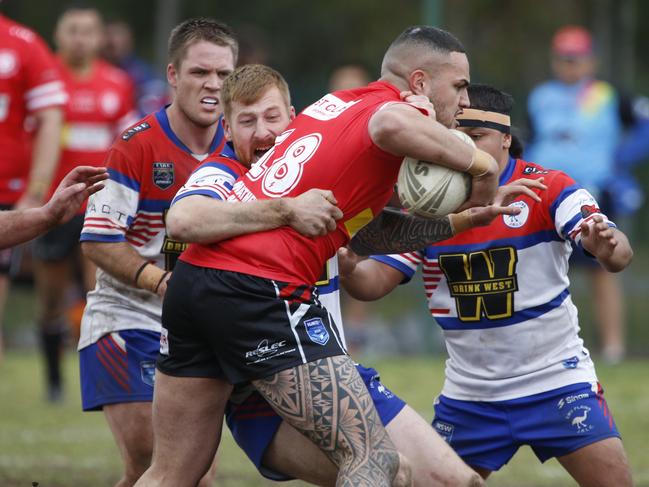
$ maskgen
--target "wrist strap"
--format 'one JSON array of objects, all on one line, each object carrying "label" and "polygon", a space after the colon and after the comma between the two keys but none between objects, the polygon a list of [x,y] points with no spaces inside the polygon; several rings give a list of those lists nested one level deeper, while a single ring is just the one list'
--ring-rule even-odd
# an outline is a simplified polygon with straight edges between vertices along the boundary
[{"label": "wrist strap", "polygon": [[452,231],[454,236],[460,233],[469,229],[473,228],[473,224],[471,214],[471,209],[468,209],[456,214],[449,215],[449,220]]},{"label": "wrist strap", "polygon": [[138,287],[138,280],[145,267],[151,263],[147,261],[145,261],[138,269],[135,274],[134,281],[133,280],[135,287]]},{"label": "wrist strap", "polygon": [[492,157],[487,153],[481,150],[476,148],[474,151],[471,162],[465,171],[467,173],[474,177],[479,177],[485,175],[489,170],[491,163]]},{"label": "wrist strap", "polygon": [[167,271],[163,273],[154,290],[154,293],[158,294],[157,293],[160,286],[165,279],[170,273],[170,271]]}]

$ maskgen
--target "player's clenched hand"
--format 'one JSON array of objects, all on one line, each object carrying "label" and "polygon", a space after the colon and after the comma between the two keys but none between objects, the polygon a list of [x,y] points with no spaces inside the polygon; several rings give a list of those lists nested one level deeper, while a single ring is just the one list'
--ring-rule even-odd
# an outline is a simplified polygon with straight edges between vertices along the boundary
[{"label": "player's clenched hand", "polygon": [[429,117],[436,121],[436,114],[434,106],[427,96],[423,95],[416,95],[410,91],[404,91],[400,93],[400,98],[404,101],[410,104],[419,109],[427,111]]},{"label": "player's clenched hand", "polygon": [[582,244],[585,249],[599,259],[606,259],[612,255],[618,243],[615,237],[614,229],[605,222],[603,216],[595,214],[589,221],[585,221],[581,223],[580,228],[582,236]]},{"label": "player's clenched hand", "polygon": [[342,211],[336,206],[337,202],[331,191],[319,189],[312,189],[294,198],[286,198],[287,209],[286,224],[290,226],[301,234],[310,237],[322,236],[336,229],[337,224],[337,220],[341,219],[343,215]]},{"label": "player's clenched hand", "polygon": [[103,188],[103,184],[98,184],[99,182],[108,178],[108,174],[104,167],[78,166],[68,173],[61,182],[52,197],[42,208],[48,216],[48,220],[54,225],[67,222],[77,213],[81,205],[85,199]]},{"label": "player's clenched hand", "polygon": [[353,273],[355,269],[357,264],[361,261],[368,258],[357,255],[354,251],[347,247],[341,247],[337,252],[339,275],[343,278]]}]

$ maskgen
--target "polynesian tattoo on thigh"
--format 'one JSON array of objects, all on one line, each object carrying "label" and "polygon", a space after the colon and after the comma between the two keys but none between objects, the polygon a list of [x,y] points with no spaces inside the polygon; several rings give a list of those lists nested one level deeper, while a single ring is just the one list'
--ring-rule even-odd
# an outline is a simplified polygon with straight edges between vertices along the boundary
[{"label": "polynesian tattoo on thigh", "polygon": [[385,254],[409,252],[420,250],[435,242],[447,239],[453,236],[453,230],[449,218],[445,217],[438,219],[428,219],[405,213],[398,209],[386,207],[379,215],[359,231],[351,240],[349,246],[356,254],[363,256],[375,254]]},{"label": "polynesian tattoo on thigh", "polygon": [[280,372],[268,378],[254,381],[253,384],[280,416],[316,444],[339,468],[338,485],[390,486],[399,468],[399,457],[380,420],[368,391],[349,356],[342,355],[318,360]]}]

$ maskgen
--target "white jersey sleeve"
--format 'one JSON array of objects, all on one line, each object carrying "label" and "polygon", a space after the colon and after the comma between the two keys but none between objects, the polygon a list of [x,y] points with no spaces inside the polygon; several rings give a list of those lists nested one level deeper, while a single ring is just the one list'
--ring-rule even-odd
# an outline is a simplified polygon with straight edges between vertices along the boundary
[{"label": "white jersey sleeve", "polygon": [[201,195],[225,201],[235,181],[239,176],[232,168],[222,163],[216,162],[207,162],[203,164],[193,172],[188,180],[177,193],[172,202],[172,206],[178,201],[188,196],[197,195]]},{"label": "white jersey sleeve", "polygon": [[380,255],[376,255],[369,257],[372,259],[381,262],[398,270],[404,274],[404,279],[402,283],[409,282],[415,274],[418,268],[424,262],[424,254],[421,250],[420,251],[412,252],[400,254]]},{"label": "white jersey sleeve", "polygon": [[581,249],[581,227],[582,223],[591,221],[593,216],[597,214],[601,215],[611,228],[616,226],[606,215],[602,213],[595,198],[585,189],[578,184],[574,184],[565,188],[554,202],[551,208],[551,212],[554,216],[554,222],[557,233],[565,239],[573,242]]}]

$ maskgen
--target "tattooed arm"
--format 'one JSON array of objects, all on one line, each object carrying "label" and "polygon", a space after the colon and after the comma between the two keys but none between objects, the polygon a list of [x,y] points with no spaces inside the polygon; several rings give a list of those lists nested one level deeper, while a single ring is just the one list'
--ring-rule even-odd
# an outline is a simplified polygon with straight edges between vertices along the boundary
[{"label": "tattooed arm", "polygon": [[349,246],[356,254],[363,256],[378,254],[400,253],[420,250],[433,243],[450,238],[459,233],[475,227],[488,225],[499,215],[514,215],[521,211],[517,208],[508,206],[517,196],[526,195],[538,202],[540,198],[532,189],[545,190],[546,186],[542,184],[543,178],[536,180],[522,178],[499,188],[493,205],[482,207],[475,207],[438,219],[423,218],[404,213],[398,209],[386,207],[381,214],[358,232],[352,239]]},{"label": "tattooed arm", "polygon": [[389,207],[383,210],[381,214],[358,232],[352,239],[349,246],[358,255],[386,254],[407,252],[424,248],[431,243],[453,237],[453,230],[449,216],[436,220],[423,218],[405,213],[398,209]]}]

